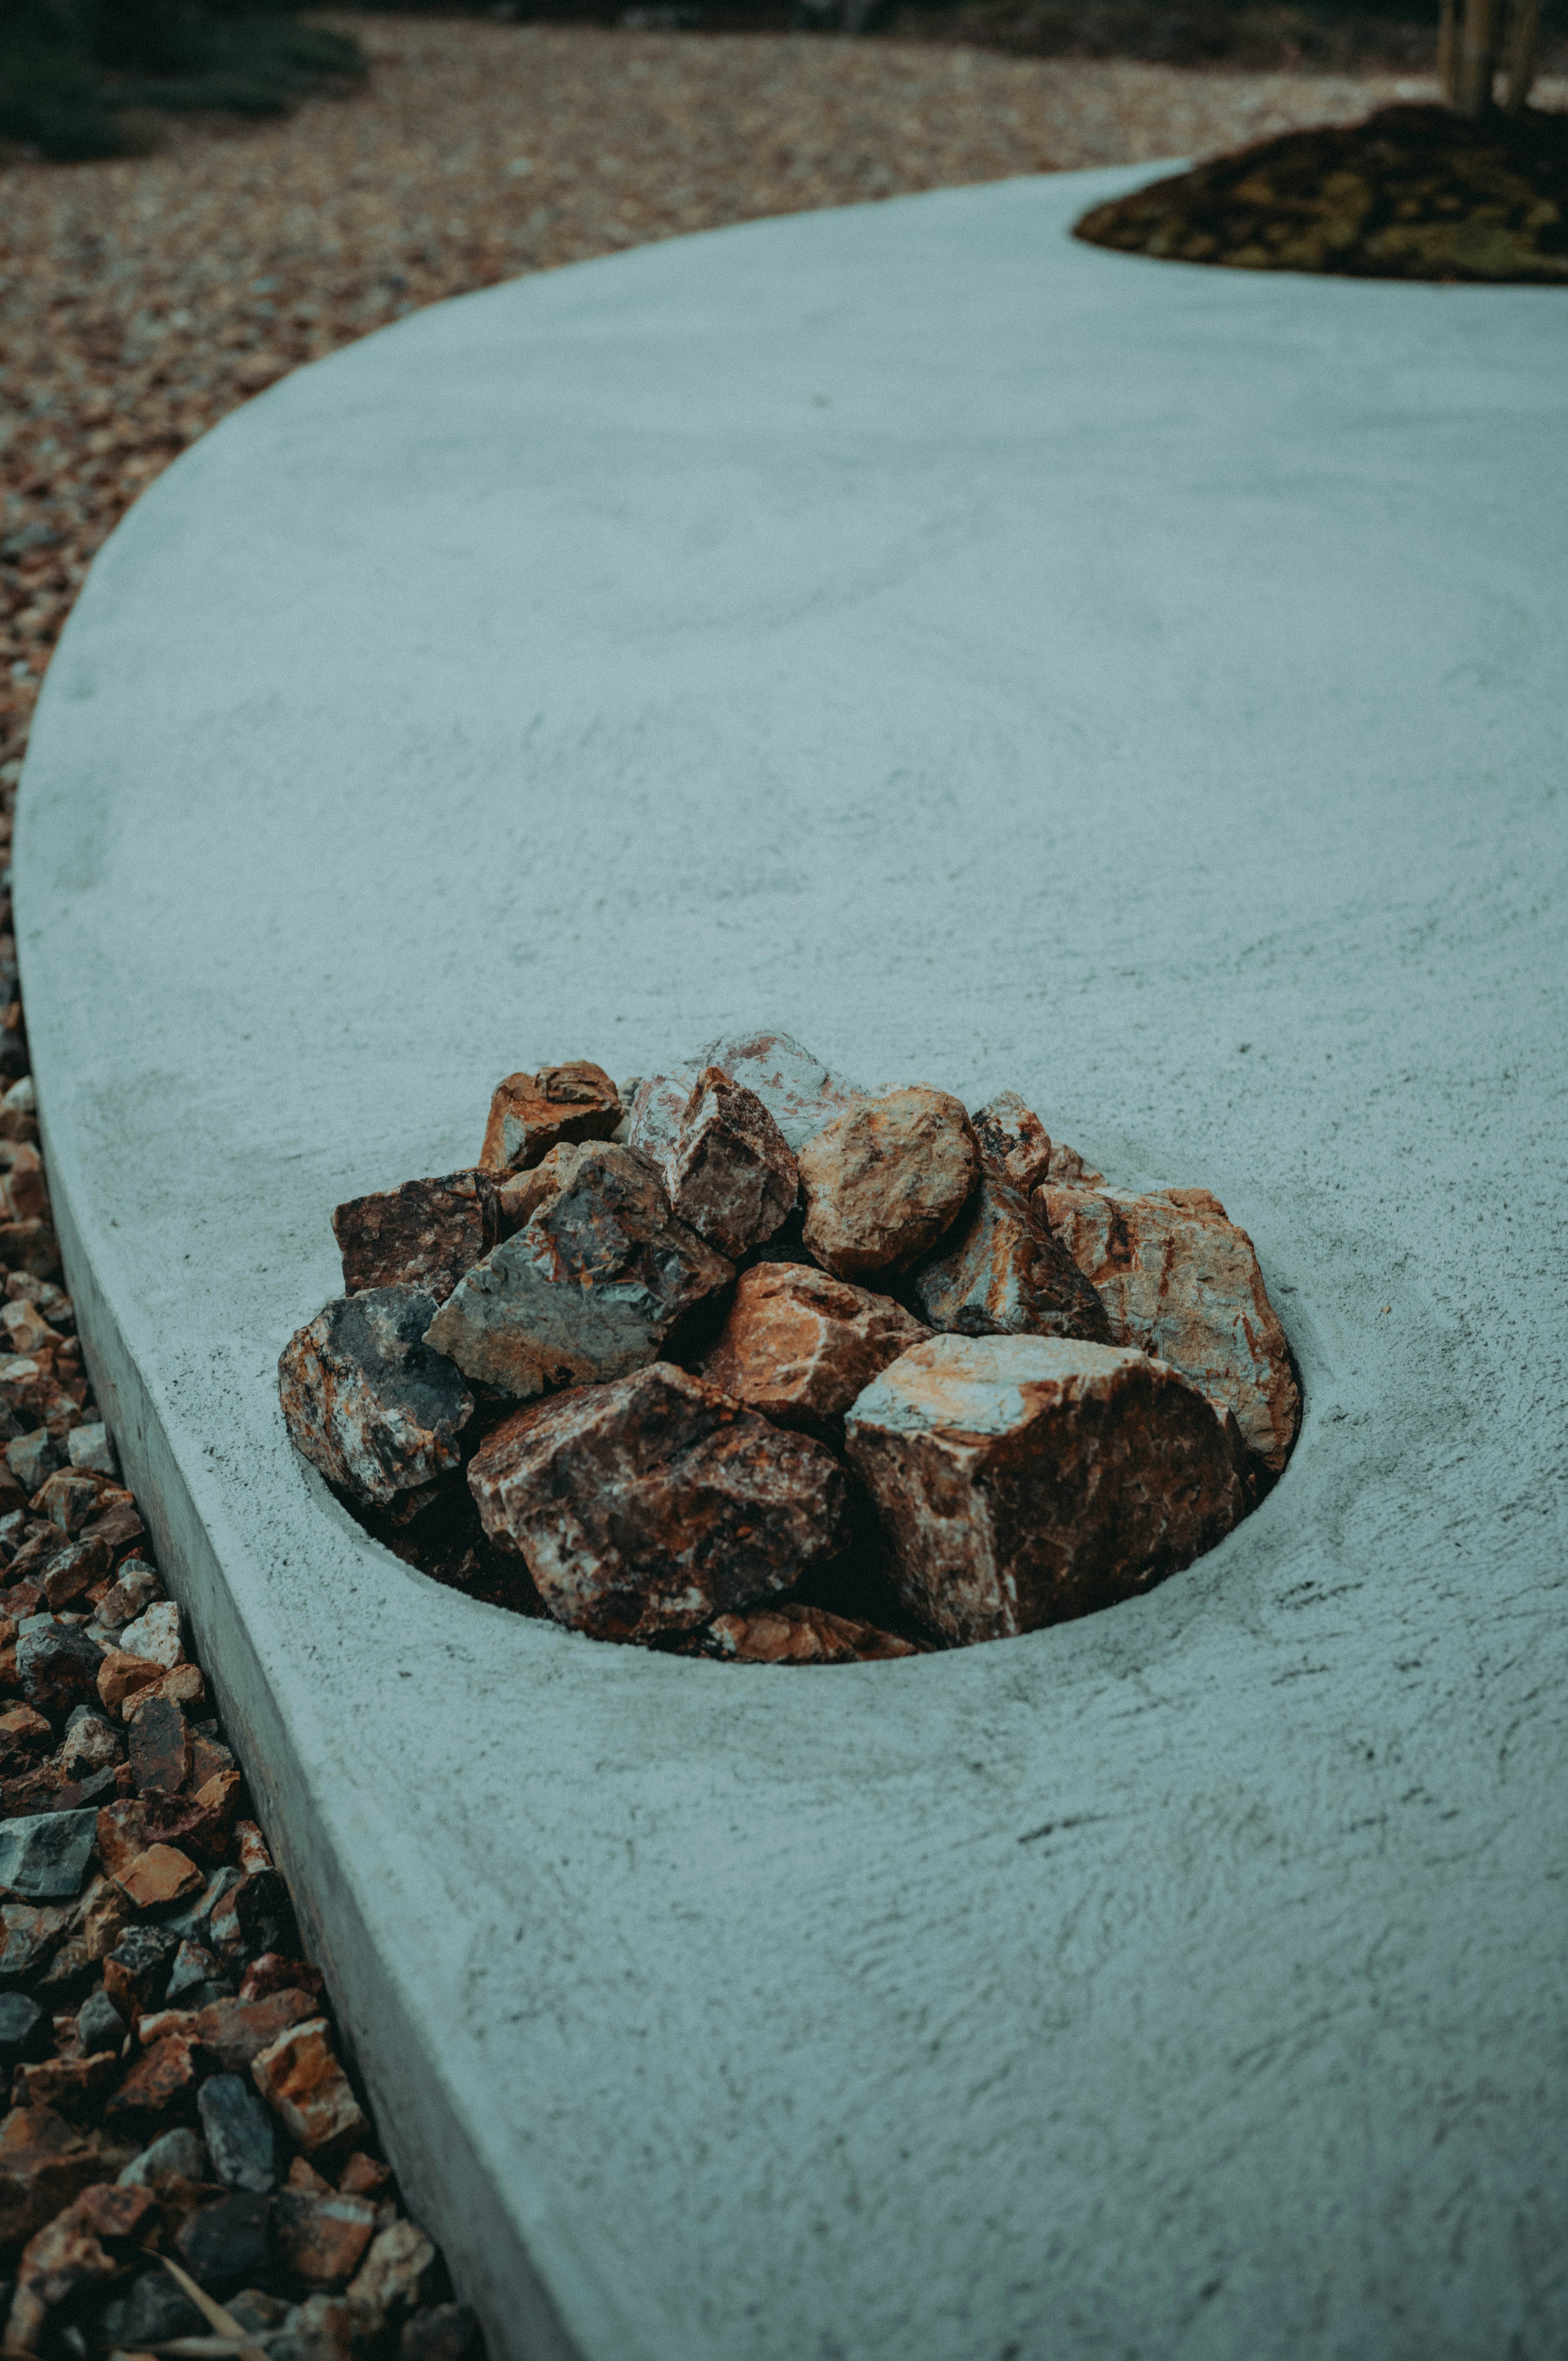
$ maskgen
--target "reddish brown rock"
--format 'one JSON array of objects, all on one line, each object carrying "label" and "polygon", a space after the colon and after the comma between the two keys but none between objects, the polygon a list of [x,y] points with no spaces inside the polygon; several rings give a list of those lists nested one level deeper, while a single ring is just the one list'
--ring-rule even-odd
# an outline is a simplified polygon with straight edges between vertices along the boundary
[{"label": "reddish brown rock", "polygon": [[339,1204],[331,1219],[342,1257],[345,1290],[349,1293],[394,1286],[416,1286],[438,1302],[444,1301],[466,1270],[498,1242],[501,1234],[496,1184],[491,1175],[470,1170],[438,1178],[420,1180]]},{"label": "reddish brown rock", "polygon": [[29,2240],[21,2258],[5,2335],[5,2355],[27,2355],[41,2349],[51,2312],[94,2286],[120,2275],[143,2242],[151,2238],[159,2227],[158,2200],[149,2190],[101,2184],[85,2189],[71,2204]]},{"label": "reddish brown rock", "polygon": [[374,2235],[376,2208],[359,2197],[332,2193],[324,2195],[289,2187],[275,2194],[270,2210],[269,2233],[274,2252],[286,2269],[311,2289],[341,2288],[356,2270]]},{"label": "reddish brown rock", "polygon": [[96,1678],[96,1688],[100,1702],[111,1712],[118,1713],[125,1703],[137,1692],[151,1687],[159,1682],[163,1670],[158,1664],[116,1649],[105,1650]]},{"label": "reddish brown rock", "polygon": [[338,2187],[345,2193],[377,2197],[388,2188],[393,2178],[390,2167],[362,2151],[356,2151],[349,2156],[338,2176]]},{"label": "reddish brown rock", "polygon": [[183,1786],[190,1769],[191,1744],[189,1729],[180,1707],[165,1697],[155,1697],[138,1711],[130,1724],[128,1757],[135,1790],[144,1797],[153,1790],[171,1797]]},{"label": "reddish brown rock", "polygon": [[797,1154],[805,1140],[864,1095],[857,1086],[829,1070],[787,1034],[762,1031],[720,1038],[691,1059],[641,1080],[634,1095],[628,1128],[630,1145],[660,1166],[674,1146],[692,1093],[704,1071],[714,1067],[760,1099],[793,1152]]},{"label": "reddish brown rock", "polygon": [[972,1115],[972,1125],[983,1164],[999,1179],[1027,1195],[1048,1176],[1053,1145],[1039,1118],[1014,1092],[1001,1093]]},{"label": "reddish brown rock", "polygon": [[199,1862],[213,1866],[220,1863],[227,1850],[233,1817],[242,1783],[237,1769],[218,1773],[192,1794],[148,1793],[146,1799],[146,1827],[148,1841],[176,1848]]},{"label": "reddish brown rock", "polygon": [[460,1433],[475,1405],[458,1370],[424,1339],[437,1309],[433,1297],[417,1287],[389,1287],[335,1300],[293,1337],[280,1359],[280,1393],[292,1443],[329,1482],[363,1502],[382,1503],[434,1479],[461,1464]]},{"label": "reddish brown rock", "polygon": [[0,1202],[7,1222],[21,1224],[49,1221],[50,1209],[39,1148],[32,1143],[16,1143],[8,1147],[9,1165],[0,1187]]},{"label": "reddish brown rock", "polygon": [[709,1384],[670,1365],[661,1364],[609,1386],[585,1388],[508,1419],[475,1457],[468,1478],[488,1535],[498,1547],[521,1553],[552,1615],[598,1638],[634,1640],[691,1628],[789,1585],[839,1545],[848,1501],[844,1474],[820,1444],[774,1427]]},{"label": "reddish brown rock", "polygon": [[412,2221],[400,2220],[387,2225],[378,2234],[348,2290],[350,2296],[385,2314],[394,2314],[418,2302],[425,2277],[435,2260],[434,2246]]},{"label": "reddish brown rock", "polygon": [[0,2243],[10,2246],[30,2235],[71,2202],[81,2191],[103,2176],[96,2153],[81,2132],[48,2107],[14,2106],[0,2123]]},{"label": "reddish brown rock", "polygon": [[12,2096],[16,2104],[49,2108],[67,2120],[81,2123],[95,2122],[102,2103],[118,2076],[120,2060],[115,2049],[71,2059],[59,2058],[16,2068]]},{"label": "reddish brown rock", "polygon": [[247,2003],[264,1999],[277,1993],[296,1991],[319,1997],[324,1983],[320,1971],[305,1962],[277,1953],[267,1953],[255,1960],[246,1971],[239,1988],[239,2000]]},{"label": "reddish brown rock", "polygon": [[27,1704],[14,1704],[0,1714],[0,1773],[12,1774],[37,1763],[39,1758],[52,1751],[56,1741],[50,1722],[42,1715]]},{"label": "reddish brown rock", "polygon": [[174,2033],[148,2040],[148,2031],[159,2020],[150,2016],[143,2021],[144,2048],[119,2086],[109,2098],[104,2112],[106,2124],[151,2118],[182,2120],[193,2114],[196,2092],[201,2077],[201,2064],[194,2041]]},{"label": "reddish brown rock", "polygon": [[1033,1216],[1025,1195],[987,1170],[967,1205],[935,1251],[916,1264],[908,1279],[912,1294],[932,1329],[974,1335],[1010,1334],[1055,1335],[1111,1344],[1111,1325],[1100,1299],[1061,1245]]},{"label": "reddish brown rock", "polygon": [[319,1990],[287,1988],[253,2000],[225,1997],[195,2009],[168,2008],[144,2019],[140,2030],[145,2042],[176,2036],[198,2044],[218,2070],[242,2072],[287,2031],[320,2014]]},{"label": "reddish brown rock", "polygon": [[156,1841],[114,1875],[136,1908],[149,1911],[201,1891],[206,1883],[203,1872],[190,1858],[176,1848]]},{"label": "reddish brown rock", "polygon": [[898,1304],[811,1266],[764,1263],[740,1273],[723,1330],[700,1364],[700,1374],[713,1385],[778,1424],[831,1439],[840,1429],[843,1412],[880,1371],[930,1332]]},{"label": "reddish brown rock", "polygon": [[560,1144],[608,1139],[620,1123],[622,1112],[618,1088],[601,1068],[588,1061],[578,1060],[506,1077],[494,1093],[479,1162],[482,1170],[493,1175],[536,1166],[550,1149]]},{"label": "reddish brown rock", "polygon": [[1047,1179],[1050,1183],[1097,1188],[1103,1183],[1104,1175],[1090,1166],[1080,1153],[1065,1143],[1057,1140],[1052,1147]]},{"label": "reddish brown rock", "polygon": [[847,1423],[849,1458],[874,1503],[887,1573],[909,1610],[959,1645],[1003,1638],[1092,1611],[1149,1587],[1217,1543],[1245,1511],[1245,1500],[1220,1424],[1205,1397],[1174,1371],[1135,1350],[1042,1337],[938,1335],[887,1368],[851,1409]]},{"label": "reddish brown rock", "polygon": [[968,1201],[980,1170],[979,1153],[966,1111],[950,1094],[918,1085],[860,1103],[813,1137],[799,1152],[800,1179],[806,1200],[805,1243],[817,1261],[838,1277],[854,1279],[880,1272],[894,1277],[937,1243]]},{"label": "reddish brown rock", "polygon": [[[205,1702],[204,1679],[198,1665],[184,1662],[159,1673],[158,1659],[143,1658],[158,1676],[151,1683],[130,1692],[125,1698],[120,1709],[121,1721],[128,1725],[136,1721],[146,1709],[154,1705],[170,1705],[186,1714],[199,1710]],[[117,1661],[124,1658],[117,1651]]]},{"label": "reddish brown rock", "polygon": [[148,1847],[145,1807],[139,1800],[127,1798],[102,1807],[98,1814],[97,1842],[100,1860],[107,1876],[116,1880]]},{"label": "reddish brown rock", "polygon": [[476,1265],[430,1323],[428,1344],[471,1378],[527,1399],[552,1386],[606,1383],[653,1360],[678,1319],[732,1279],[732,1266],[671,1214],[664,1190],[645,1163],[625,1147],[601,1145],[577,1148],[563,1165],[564,1183],[534,1211],[524,1228]]},{"label": "reddish brown rock", "polygon": [[1102,1299],[1118,1342],[1137,1346],[1168,1364],[1234,1414],[1245,1444],[1277,1472],[1284,1466],[1299,1424],[1299,1394],[1283,1330],[1267,1297],[1255,1249],[1246,1233],[1230,1222],[1221,1202],[1208,1191],[1178,1189],[1148,1193],[1051,1186],[1037,1198],[1051,1229]]},{"label": "reddish brown rock", "polygon": [[710,1652],[729,1661],[745,1664],[831,1664],[880,1661],[922,1653],[917,1644],[854,1619],[843,1618],[822,1609],[790,1602],[717,1618],[710,1628]]},{"label": "reddish brown rock", "polygon": [[698,1077],[663,1170],[674,1214],[725,1256],[734,1258],[771,1237],[794,1207],[799,1188],[795,1159],[773,1117],[754,1093],[729,1080],[719,1068],[710,1066]]},{"label": "reddish brown rock", "polygon": [[50,1564],[43,1582],[45,1602],[51,1612],[81,1604],[86,1593],[104,1579],[110,1570],[110,1553],[101,1541],[85,1539],[61,1552]]},{"label": "reddish brown rock", "polygon": [[[97,1513],[101,1497],[106,1490],[118,1490],[101,1477],[69,1466],[51,1471],[29,1504],[32,1515],[52,1521],[69,1538],[74,1538]],[[107,1573],[109,1563],[108,1552],[102,1552],[99,1561],[100,1571]]]},{"label": "reddish brown rock", "polygon": [[327,2021],[320,2017],[296,2025],[254,2058],[250,2070],[257,2087],[278,2115],[294,2144],[309,2155],[335,2145],[362,2140],[370,2129],[333,2051]]}]

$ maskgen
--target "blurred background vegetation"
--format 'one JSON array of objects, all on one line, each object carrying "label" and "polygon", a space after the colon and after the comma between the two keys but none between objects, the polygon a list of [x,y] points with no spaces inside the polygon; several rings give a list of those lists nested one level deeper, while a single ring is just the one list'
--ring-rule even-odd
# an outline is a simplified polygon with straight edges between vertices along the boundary
[{"label": "blurred background vegetation", "polygon": [[[1183,67],[1257,71],[1434,72],[1439,63],[1439,0],[659,0],[633,7],[612,0],[337,0],[339,16],[358,5],[432,15],[472,15],[507,21],[586,22],[702,34],[795,29],[959,44],[1027,57],[1128,58]],[[293,0],[0,0],[0,137],[59,160],[110,155],[147,143],[151,110],[194,109],[257,115],[285,112],[305,91],[348,88],[365,73],[363,55],[350,34],[301,20]],[[1568,63],[1568,0],[1546,0],[1541,15],[1541,65],[1561,72]]]}]

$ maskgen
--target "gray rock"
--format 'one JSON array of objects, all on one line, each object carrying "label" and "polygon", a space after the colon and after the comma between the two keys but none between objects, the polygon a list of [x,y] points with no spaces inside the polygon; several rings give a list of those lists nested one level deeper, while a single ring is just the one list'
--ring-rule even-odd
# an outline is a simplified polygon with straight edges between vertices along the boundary
[{"label": "gray rock", "polygon": [[457,1369],[424,1339],[437,1308],[432,1295],[415,1287],[399,1286],[367,1290],[332,1301],[291,1339],[280,1359],[280,1394],[292,1443],[328,1481],[361,1501],[383,1505],[459,1466],[461,1431],[473,1411],[473,1399]]},{"label": "gray rock", "polygon": [[[181,2291],[160,2264],[135,2281],[128,2290],[113,2298],[97,2320],[97,2342],[111,2350],[139,2350],[177,2338],[211,2333],[203,2314]],[[122,2173],[120,2185],[130,2185]]]},{"label": "gray rock", "polygon": [[56,1811],[0,1822],[0,1883],[30,1901],[63,1901],[74,1898],[81,1891],[96,1837],[97,1815],[94,1810]]},{"label": "gray rock", "polygon": [[631,1107],[630,1145],[661,1164],[674,1146],[691,1094],[706,1069],[713,1066],[760,1098],[792,1151],[797,1152],[806,1140],[865,1094],[859,1086],[827,1068],[788,1035],[766,1030],[720,1037],[692,1058],[641,1081]]},{"label": "gray rock", "polygon": [[83,2057],[108,2050],[120,2051],[128,2030],[127,2024],[101,1985],[81,2004],[76,2016],[78,2048]]},{"label": "gray rock", "polygon": [[644,1160],[625,1148],[605,1143],[556,1149],[552,1170],[563,1177],[519,1231],[472,1268],[430,1323],[427,1344],[467,1376],[527,1400],[550,1387],[609,1381],[653,1361],[676,1322],[692,1307],[731,1281],[733,1266],[672,1215],[664,1190]]},{"label": "gray rock", "polygon": [[170,2180],[207,2184],[214,2178],[204,2142],[196,2132],[183,2125],[161,2135],[119,2172],[118,2186],[144,2186],[156,2189]]},{"label": "gray rock", "polygon": [[7,2087],[16,2064],[35,2061],[46,2054],[54,2042],[51,2019],[35,2000],[19,1992],[0,1993],[0,2072]]},{"label": "gray rock", "polygon": [[1114,1341],[1105,1306],[1063,1246],[1033,1216],[1025,1197],[987,1165],[970,1200],[934,1252],[914,1267],[908,1286],[923,1317],[934,1329],[968,1334],[1025,1334],[1070,1337],[1109,1345]]},{"label": "gray rock", "polygon": [[257,2192],[268,2191],[277,2185],[276,2139],[272,2116],[251,2083],[236,2073],[214,2075],[201,2086],[197,2103],[207,2147],[217,2179],[229,2187]]},{"label": "gray rock", "polygon": [[104,1659],[102,1652],[78,1626],[66,1625],[50,1617],[32,1617],[18,1629],[16,1667],[25,1697],[38,1711],[52,1718],[65,1714],[77,1704],[96,1701],[96,1679]]}]

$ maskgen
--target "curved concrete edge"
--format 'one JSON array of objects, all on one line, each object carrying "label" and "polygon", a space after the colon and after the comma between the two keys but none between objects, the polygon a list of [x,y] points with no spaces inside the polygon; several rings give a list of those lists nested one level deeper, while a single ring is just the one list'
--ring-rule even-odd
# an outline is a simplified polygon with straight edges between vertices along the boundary
[{"label": "curved concrete edge", "polygon": [[[1547,1485],[1517,1438],[1561,1363],[1562,1306],[1534,1267],[1496,1240],[1483,1270],[1465,1195],[1477,1160],[1539,1226],[1562,1126],[1539,977],[1561,715],[1519,687],[1562,566],[1540,460],[1562,412],[1530,297],[1238,283],[1234,275],[1046,247],[1016,273],[1016,225],[1058,227],[1086,192],[1019,184],[735,230],[421,314],[290,381],[193,451],[111,545],[60,655],[30,764],[18,862],[48,1128],[93,1365],[284,1850],[411,2192],[480,2300],[501,2354],[989,2361],[1159,2345],[1197,2361],[1239,2353],[1481,2356],[1516,2336],[1527,2353],[1562,2302],[1541,2158],[1557,2087],[1543,2067],[1561,1914],[1539,1872],[1541,1797],[1561,1794],[1562,1735],[1542,1716],[1561,1660]],[[272,1361],[336,1279],[323,1209],[472,1153],[474,1113],[499,1071],[572,1046],[633,1070],[725,1023],[774,1016],[850,1071],[928,1074],[977,1097],[1005,1082],[1071,1111],[1069,1134],[1123,1180],[1201,1180],[1255,1232],[1309,1390],[1289,1477],[1257,1516],[1198,1567],[1113,1617],[913,1667],[738,1683],[732,1671],[594,1649],[419,1582],[344,1519],[282,1446]],[[993,285],[1044,305],[1137,290],[1053,378],[1059,332],[1014,340],[1033,436],[981,419],[967,538],[961,485],[922,489],[953,431],[992,389],[961,368],[872,441],[834,444],[881,574],[801,624],[817,582],[816,518],[792,542],[762,501],[796,601],[726,641],[723,708],[695,733],[655,696],[629,715],[615,579],[577,566],[569,515],[546,556],[574,593],[566,627],[527,609],[504,569],[466,592],[453,555],[419,543],[441,500],[462,509],[452,547],[469,570],[482,533],[456,463],[444,467],[419,413],[493,365],[464,423],[505,453],[521,376],[541,359],[517,321],[550,322],[543,370],[602,390],[602,352],[686,297],[657,357],[749,302],[748,269],[774,264],[781,334],[725,391],[746,455],[820,271],[859,365],[866,416],[905,365],[895,307],[1001,260]],[[439,696],[459,717],[450,819],[438,845],[373,835],[408,744],[398,658],[378,669],[346,559],[311,504],[388,420],[400,471],[374,517],[376,621],[395,651],[429,645],[405,597],[411,558],[428,564],[461,641]],[[503,935],[505,889],[462,859],[464,824],[489,829],[492,870],[527,853],[559,880],[566,940],[604,940],[603,903],[563,862],[551,761],[577,782],[573,827],[601,828],[618,959],[606,971],[530,968],[525,941],[481,979],[496,988],[458,1047],[438,992],[401,999],[386,912],[458,896],[442,992],[472,983],[470,937]],[[734,789],[742,764],[840,826],[868,813],[898,838],[861,941],[834,943],[847,907],[827,874],[793,900],[786,837]],[[465,597],[538,636],[552,698],[520,794],[514,714],[485,740],[495,636],[474,653]],[[1163,407],[1162,372],[1193,368],[1205,396],[1212,338],[1268,379],[1295,434],[1311,404],[1330,423],[1285,459],[1245,404]],[[716,570],[726,597],[755,565],[748,536],[674,553],[672,593],[697,697],[711,700]],[[736,912],[710,907],[703,835],[740,819],[776,899],[747,907],[759,1005],[735,1006]],[[463,1729],[427,1734],[432,1758],[377,1758],[375,1716],[395,1708],[393,1651]],[[1085,479],[1062,554],[1087,628],[1030,568],[1047,461]],[[978,917],[1012,933],[1029,1004],[958,960]],[[1111,469],[1179,450],[1172,500],[1128,522]],[[962,637],[966,604],[1001,638],[1018,580],[1045,625],[994,665]],[[687,933],[672,983],[639,904],[651,865]],[[947,809],[959,791],[994,860],[956,894]],[[619,484],[618,526],[663,550],[669,511]],[[1131,752],[1089,727],[1137,664]],[[847,762],[798,720],[800,679],[824,684]],[[1508,747],[1508,841],[1468,811]],[[1388,627],[1418,564],[1440,586],[1416,628]],[[278,571],[258,588],[230,547],[237,516]],[[340,1016],[324,1086],[297,1045]],[[1102,809],[1122,829],[1106,940]],[[597,1791],[577,1824],[564,1766],[586,1758]],[[1520,439],[1465,458],[1503,410]],[[444,1858],[442,1797],[473,1806]],[[887,662],[892,693],[865,699],[866,658]],[[1102,576],[1102,503],[1124,531]]]}]

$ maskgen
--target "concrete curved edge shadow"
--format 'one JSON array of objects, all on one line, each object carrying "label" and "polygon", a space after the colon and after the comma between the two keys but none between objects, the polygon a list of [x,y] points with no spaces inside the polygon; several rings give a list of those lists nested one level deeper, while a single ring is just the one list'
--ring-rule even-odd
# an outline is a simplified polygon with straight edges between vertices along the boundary
[{"label": "concrete curved edge shadow", "polygon": [[[1563,1650],[1541,1484],[1509,1449],[1562,1334],[1560,1296],[1508,1246],[1475,1271],[1464,1193],[1475,1151],[1538,1224],[1561,1138],[1546,991],[1561,717],[1530,688],[1563,545],[1546,461],[1562,429],[1558,352],[1535,294],[1247,281],[1069,247],[1075,212],[1164,168],[960,192],[687,240],[442,306],[281,385],[161,478],[105,551],[52,667],[24,785],[18,934],[58,1205],[95,1376],[323,1956],[400,2171],[506,2356],[1101,2356],[1141,2334],[1184,2353],[1472,2355],[1562,2325],[1541,2154],[1561,2088],[1541,2067],[1555,1921],[1534,1850],[1563,1749],[1532,1701]],[[1304,1369],[1310,1416],[1288,1484],[1219,1552],[1135,1606],[1025,1642],[911,1665],[762,1679],[599,1648],[437,1592],[366,1541],[287,1452],[271,1381],[278,1347],[338,1282],[325,1213],[340,1196],[467,1160],[497,1073],[565,1049],[631,1070],[752,1017],[784,1021],[847,1071],[1023,1090],[1122,1179],[1204,1180],[1254,1232]],[[1476,1584],[1507,1594],[1509,1646],[1477,1655]],[[1507,746],[1506,831],[1467,810]]]}]

